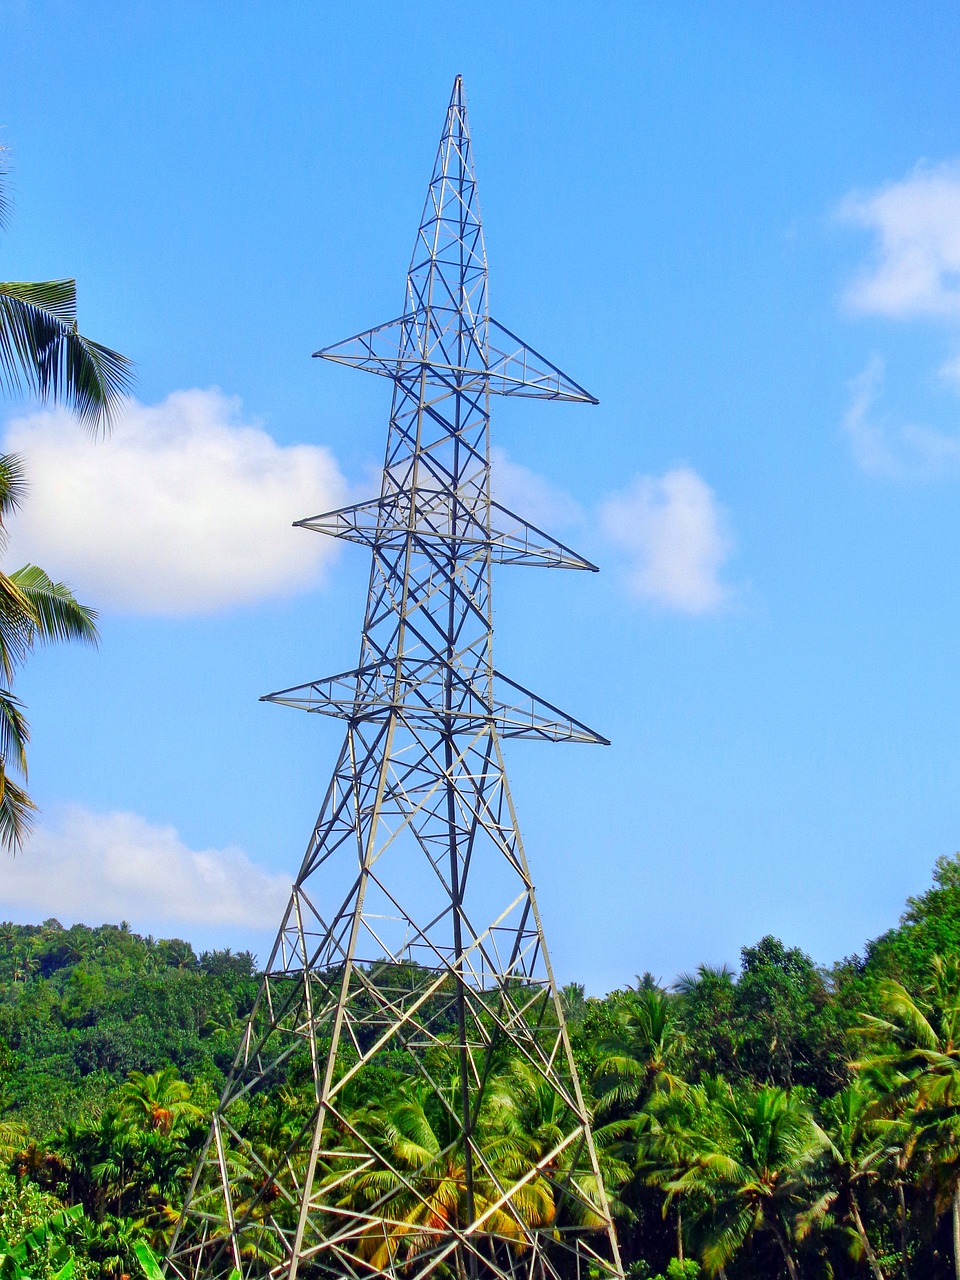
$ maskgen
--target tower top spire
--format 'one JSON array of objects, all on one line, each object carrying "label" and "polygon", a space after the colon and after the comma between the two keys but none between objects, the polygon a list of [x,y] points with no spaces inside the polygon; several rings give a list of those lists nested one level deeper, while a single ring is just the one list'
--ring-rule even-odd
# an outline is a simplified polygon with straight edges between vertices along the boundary
[{"label": "tower top spire", "polygon": [[478,345],[481,354],[486,344],[487,308],[487,267],[471,142],[461,77],[456,77],[420,221],[407,279],[407,310],[414,312],[438,312],[436,328],[448,328],[451,319],[443,313],[458,313],[460,337]]},{"label": "tower top spire", "polygon": [[453,381],[461,391],[560,400],[596,404],[596,398],[501,323],[488,315],[487,264],[462,77],[455,79],[407,277],[405,314],[313,354],[410,384],[419,377],[446,387]]}]

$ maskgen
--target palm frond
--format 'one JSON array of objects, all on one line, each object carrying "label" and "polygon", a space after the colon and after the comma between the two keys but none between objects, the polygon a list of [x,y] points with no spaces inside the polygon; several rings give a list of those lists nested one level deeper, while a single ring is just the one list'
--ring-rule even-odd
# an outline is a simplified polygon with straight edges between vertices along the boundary
[{"label": "palm frond", "polygon": [[41,282],[0,282],[0,378],[7,391],[18,395],[29,389],[42,396],[47,392],[50,364],[56,345],[76,322],[76,288],[74,280],[54,280]]},{"label": "palm frond", "polygon": [[32,645],[35,627],[33,607],[21,589],[10,576],[0,572],[0,673],[7,684],[12,682],[16,668],[28,654]]},{"label": "palm frond", "polygon": [[26,1125],[19,1121],[7,1119],[0,1119],[0,1160],[5,1164],[9,1164],[17,1152],[24,1147],[29,1139],[29,1132]]},{"label": "palm frond", "polygon": [[79,334],[76,319],[76,284],[72,279],[37,282],[0,282],[0,386],[17,395],[29,390],[41,398],[66,404],[76,412],[82,424],[95,433],[110,426],[132,386],[133,364],[126,357]]},{"label": "palm frond", "polygon": [[12,765],[23,777],[27,775],[26,746],[29,740],[29,726],[23,711],[23,703],[7,690],[0,688],[0,763],[6,772]]},{"label": "palm frond", "polygon": [[[4,161],[0,158],[0,229],[4,229],[8,226],[12,203],[7,193],[5,180],[8,174],[8,170]],[[0,157],[7,151],[5,147],[0,146]]]},{"label": "palm frond", "polygon": [[34,641],[44,643],[77,640],[96,645],[99,639],[96,611],[78,603],[70,588],[64,583],[53,582],[40,567],[29,564],[10,574],[10,579],[28,602],[34,615]]},{"label": "palm frond", "polygon": [[59,385],[52,392],[54,398],[63,399],[77,414],[81,423],[96,434],[111,427],[133,385],[133,362],[121,354],[74,331],[69,334],[62,348],[62,366]]},{"label": "palm frond", "polygon": [[0,775],[0,846],[15,853],[19,851],[32,826],[37,807],[24,789],[3,772]]},{"label": "palm frond", "polygon": [[714,1209],[709,1216],[709,1225],[702,1249],[702,1260],[709,1275],[715,1275],[723,1270],[740,1249],[757,1224],[756,1214],[746,1205],[732,1205]]},{"label": "palm frond", "polygon": [[814,1230],[821,1228],[831,1208],[839,1196],[839,1191],[835,1187],[831,1187],[797,1215],[794,1228],[797,1240],[802,1240],[812,1234]]},{"label": "palm frond", "polygon": [[17,454],[0,454],[0,547],[5,544],[6,538],[3,523],[5,519],[19,508],[27,487],[23,462]]},{"label": "palm frond", "polygon": [[938,1038],[924,1011],[918,1003],[900,983],[891,978],[880,983],[880,995],[884,1010],[888,1017],[895,1025],[894,1035],[898,1040],[908,1036],[913,1044],[924,1049],[935,1049],[938,1045]]}]

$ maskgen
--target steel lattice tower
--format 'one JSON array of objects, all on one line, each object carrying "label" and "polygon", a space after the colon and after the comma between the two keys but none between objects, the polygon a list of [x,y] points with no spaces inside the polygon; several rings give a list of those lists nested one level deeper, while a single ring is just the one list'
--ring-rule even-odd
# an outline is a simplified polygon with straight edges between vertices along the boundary
[{"label": "steel lattice tower", "polygon": [[[506,778],[500,745],[503,738],[602,743],[605,739],[495,671],[492,660],[491,569],[496,564],[594,569],[589,562],[499,505],[491,496],[488,401],[493,394],[593,403],[596,399],[488,315],[486,260],[462,86],[456,79],[407,279],[404,315],[316,354],[391,379],[393,400],[380,497],[298,523],[370,548],[372,563],[359,666],[351,671],[268,696],[269,700],[346,720],[346,738],[169,1251],[167,1273],[179,1276],[294,1276],[490,1277],[568,1280],[623,1276],[596,1153]],[[405,1115],[433,1117],[415,1150],[362,1102],[382,1063],[407,1076]],[[297,1123],[274,1136],[246,1137],[251,1118],[279,1085],[301,1102]],[[507,1112],[527,1127],[524,1151],[500,1144]]]}]

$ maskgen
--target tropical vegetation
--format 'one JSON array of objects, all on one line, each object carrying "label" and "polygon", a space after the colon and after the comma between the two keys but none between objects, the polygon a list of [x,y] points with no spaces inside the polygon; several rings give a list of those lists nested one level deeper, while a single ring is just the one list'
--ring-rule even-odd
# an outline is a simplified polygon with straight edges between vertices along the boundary
[{"label": "tropical vegetation", "polygon": [[[649,975],[599,1000],[573,984],[563,991],[575,1056],[593,1113],[597,1147],[626,1271],[633,1280],[679,1280],[718,1275],[729,1280],[916,1279],[960,1276],[960,855],[939,860],[929,892],[909,901],[899,926],[826,971],[771,936],[742,951],[739,969],[702,967],[667,987]],[[140,937],[125,926],[65,927],[50,919],[41,925],[0,925],[0,1275],[43,1278],[152,1275],[169,1239],[260,978],[250,953],[195,952],[187,942]],[[425,1222],[457,1224],[465,1216],[464,1169],[449,1142],[450,1109],[388,1057],[375,1071],[358,1075],[342,1098],[344,1163],[318,1172],[344,1210],[370,1209],[390,1184],[417,1189],[392,1201],[390,1229],[374,1230],[358,1247],[368,1268],[415,1262]],[[505,1059],[491,1074],[474,1133],[486,1163],[524,1176],[572,1122],[561,1100],[526,1063]],[[311,1103],[293,1075],[249,1100],[245,1120],[256,1161],[233,1168],[240,1198],[264,1199],[263,1170],[300,1129]],[[529,1176],[518,1212],[529,1225],[556,1224],[571,1207],[556,1203],[556,1179]],[[347,1172],[353,1134],[383,1155],[383,1165]],[[457,1096],[457,1055],[439,1045],[436,1072]],[[478,1174],[474,1203],[493,1205],[492,1191]],[[507,1236],[514,1220],[503,1214],[490,1229]],[[580,1229],[597,1226],[581,1203]]]}]

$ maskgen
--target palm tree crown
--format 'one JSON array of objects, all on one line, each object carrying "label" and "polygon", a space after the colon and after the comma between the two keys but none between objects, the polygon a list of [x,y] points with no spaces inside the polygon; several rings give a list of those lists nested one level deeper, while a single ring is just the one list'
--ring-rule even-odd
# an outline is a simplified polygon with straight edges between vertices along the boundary
[{"label": "palm tree crown", "polygon": [[[69,406],[94,434],[109,427],[131,385],[133,365],[127,358],[81,335],[77,326],[75,280],[56,280],[43,282],[0,282],[0,392],[18,396],[26,392]],[[66,640],[97,641],[96,612],[80,604],[66,584],[52,580],[41,568],[29,564],[9,574],[0,572],[0,846],[17,851],[29,830],[35,806],[24,787],[29,729],[22,704],[11,690],[16,669],[37,645]],[[23,497],[25,486],[22,463],[16,455],[0,455],[0,553],[5,549],[7,524]],[[0,165],[0,227],[4,226],[10,205],[2,182],[6,171]]]},{"label": "palm tree crown", "polygon": [[[76,311],[76,281],[71,278],[37,282],[0,281],[0,390],[17,397],[26,393],[67,405],[76,413],[82,424],[95,432],[108,428],[132,385],[133,365],[128,358],[79,333]],[[3,184],[5,170],[0,166],[0,229],[6,225],[10,205]]]}]

